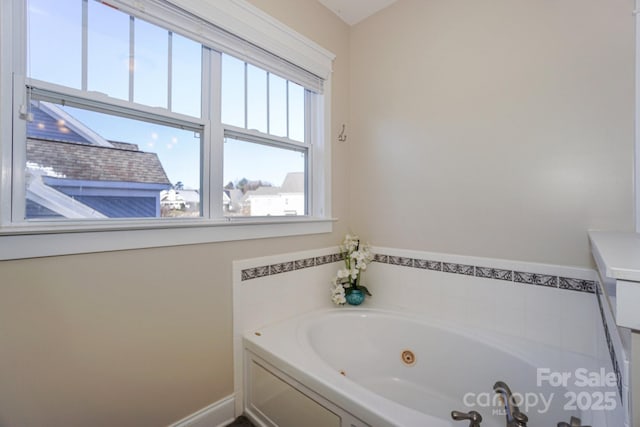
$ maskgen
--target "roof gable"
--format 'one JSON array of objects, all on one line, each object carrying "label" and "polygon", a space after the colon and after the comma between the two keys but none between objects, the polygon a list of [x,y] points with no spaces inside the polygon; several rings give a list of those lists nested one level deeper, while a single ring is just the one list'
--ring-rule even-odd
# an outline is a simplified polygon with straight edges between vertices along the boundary
[{"label": "roof gable", "polygon": [[155,153],[125,150],[73,143],[44,141],[46,140],[28,139],[27,144],[27,161],[44,168],[50,168],[55,175],[69,179],[97,181],[116,181],[171,184],[159,159]]},{"label": "roof gable", "polygon": [[34,120],[27,123],[27,158],[28,166],[49,171],[47,174],[68,179],[96,181],[116,181],[146,183],[171,184],[156,153],[139,151],[138,145],[125,142],[112,142],[108,141],[55,105],[41,101],[33,101],[31,105]]},{"label": "roof gable", "polygon": [[31,101],[31,111],[34,120],[27,122],[27,135],[35,137],[39,137],[50,140],[82,143],[107,147],[113,147],[113,144],[108,141],[64,110],[55,104],[43,101]]}]

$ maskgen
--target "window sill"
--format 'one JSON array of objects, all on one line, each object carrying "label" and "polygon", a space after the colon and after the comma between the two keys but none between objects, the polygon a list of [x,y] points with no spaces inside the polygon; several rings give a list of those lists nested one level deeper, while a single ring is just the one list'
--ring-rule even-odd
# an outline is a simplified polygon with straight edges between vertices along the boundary
[{"label": "window sill", "polygon": [[314,234],[331,232],[334,219],[328,218],[242,218],[228,221],[186,221],[169,224],[129,223],[115,224],[108,227],[100,227],[88,225],[80,227],[63,226],[55,227],[36,226],[24,227],[7,227],[0,230],[0,260],[10,260],[76,254],[185,245]]}]

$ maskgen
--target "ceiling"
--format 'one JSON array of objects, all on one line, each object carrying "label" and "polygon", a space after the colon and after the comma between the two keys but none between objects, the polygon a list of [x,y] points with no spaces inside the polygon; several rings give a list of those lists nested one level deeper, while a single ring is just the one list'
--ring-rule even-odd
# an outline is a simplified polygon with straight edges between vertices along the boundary
[{"label": "ceiling", "polygon": [[382,9],[388,6],[398,0],[317,0],[333,12],[349,25],[353,25],[363,20],[369,16]]}]

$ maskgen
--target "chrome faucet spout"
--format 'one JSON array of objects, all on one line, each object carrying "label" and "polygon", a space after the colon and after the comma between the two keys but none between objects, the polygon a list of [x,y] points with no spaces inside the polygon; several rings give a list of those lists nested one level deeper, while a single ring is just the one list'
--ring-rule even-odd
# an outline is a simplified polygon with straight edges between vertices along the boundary
[{"label": "chrome faucet spout", "polygon": [[526,427],[529,418],[523,413],[521,412],[516,403],[512,393],[508,385],[504,381],[499,381],[494,384],[493,390],[501,396],[505,406],[506,422],[506,427]]}]

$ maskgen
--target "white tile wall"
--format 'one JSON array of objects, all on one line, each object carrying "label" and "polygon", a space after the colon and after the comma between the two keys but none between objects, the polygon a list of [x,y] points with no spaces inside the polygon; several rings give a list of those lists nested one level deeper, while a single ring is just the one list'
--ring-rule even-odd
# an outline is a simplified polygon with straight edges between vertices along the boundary
[{"label": "white tile wall", "polygon": [[[597,343],[594,333],[595,328],[602,328],[597,303],[593,294],[534,285],[405,267],[387,264],[373,263],[366,272],[366,282],[374,297],[367,300],[365,304],[375,307],[393,309],[424,314],[435,319],[458,325],[475,327],[515,336],[525,337],[533,341],[594,357],[596,353]],[[575,273],[575,268],[566,273],[554,265],[554,272],[564,274]],[[581,271],[579,275],[588,277],[593,272]],[[491,265],[489,260],[483,260],[483,265]],[[519,263],[523,270],[532,271]]]},{"label": "white tile wall", "polygon": [[243,333],[273,323],[280,321],[318,309],[332,307],[330,296],[330,281],[336,271],[338,263],[331,263],[242,281],[242,271],[250,268],[316,257],[339,252],[337,247],[237,261],[233,262],[233,316],[234,378],[236,417],[242,413],[242,348],[241,343]]}]

